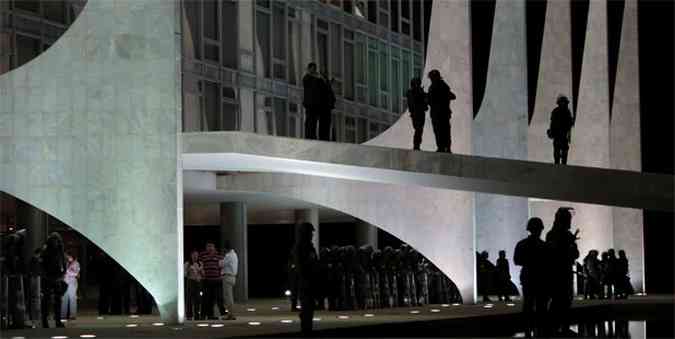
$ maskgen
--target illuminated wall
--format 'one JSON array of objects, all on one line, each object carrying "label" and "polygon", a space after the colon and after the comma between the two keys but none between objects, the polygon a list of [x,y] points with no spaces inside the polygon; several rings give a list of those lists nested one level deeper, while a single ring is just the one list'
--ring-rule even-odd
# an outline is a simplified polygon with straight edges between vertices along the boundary
[{"label": "illuminated wall", "polygon": [[175,1],[134,0],[127,1],[89,0],[84,10],[68,31],[48,50],[27,64],[0,77],[0,189],[39,208],[77,230],[104,250],[136,278],[153,296],[159,307],[163,319],[169,322],[182,322],[182,185],[177,156],[181,106],[180,65],[180,28]]}]

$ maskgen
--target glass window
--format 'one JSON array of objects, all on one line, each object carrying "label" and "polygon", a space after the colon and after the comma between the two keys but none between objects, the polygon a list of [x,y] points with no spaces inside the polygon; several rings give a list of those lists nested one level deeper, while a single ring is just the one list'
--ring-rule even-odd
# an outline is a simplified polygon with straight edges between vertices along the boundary
[{"label": "glass window", "polygon": [[409,19],[410,17],[410,0],[396,0],[401,2],[401,16],[404,18]]},{"label": "glass window", "polygon": [[270,7],[270,0],[257,0],[256,3],[258,6],[268,8]]},{"label": "glass window", "polygon": [[377,4],[376,0],[368,0],[368,6],[367,10],[368,20],[373,23],[377,23]]},{"label": "glass window", "polygon": [[40,54],[40,40],[30,37],[22,35],[16,34],[17,64],[17,68],[32,60]]},{"label": "glass window", "polygon": [[354,100],[354,69],[353,65],[354,59],[354,44],[346,42],[344,44],[344,64],[345,68],[344,83],[344,97],[350,100]]},{"label": "glass window", "polygon": [[208,43],[204,43],[204,57],[207,61],[208,60],[216,62],[219,62],[219,51],[220,49],[218,45]]},{"label": "glass window", "polygon": [[355,52],[355,57],[354,68],[356,75],[356,82],[360,84],[366,84],[366,75],[365,71],[366,67],[366,51],[365,42],[359,38],[356,43]]},{"label": "glass window", "polygon": [[262,55],[258,58],[261,59],[263,64],[259,66],[262,67],[264,76],[268,78],[271,77],[270,66],[271,68],[270,49],[270,16],[263,12],[258,11],[256,17],[256,33],[258,41],[258,45],[260,48],[259,53]]},{"label": "glass window", "polygon": [[318,63],[320,73],[328,69],[328,37],[326,33],[319,32],[317,35]]},{"label": "glass window", "polygon": [[[37,13],[39,12],[40,0],[23,0],[19,1],[15,1],[14,4],[15,8],[23,10]],[[1,1],[5,1],[7,0],[3,0]]]},{"label": "glass window", "polygon": [[274,63],[274,68],[273,66],[274,72],[274,78],[276,79],[285,80],[286,78],[286,69],[285,65],[278,63]]},{"label": "glass window", "polygon": [[273,10],[273,32],[274,38],[273,42],[274,52],[274,58],[281,60],[286,60],[286,39],[285,26],[286,20],[285,9],[284,5],[279,3],[275,3]]},{"label": "glass window", "polygon": [[223,48],[223,55],[222,66],[230,68],[237,69],[238,63],[238,24],[237,22],[238,10],[236,2],[228,0],[224,0],[221,4],[222,8],[222,19],[223,23],[222,28],[222,32],[223,40],[225,44],[225,48]]},{"label": "glass window", "polygon": [[410,23],[403,20],[401,28],[401,33],[408,36],[410,35]]},{"label": "glass window", "polygon": [[382,8],[384,10],[388,10],[389,8],[389,0],[379,0],[380,8]]},{"label": "glass window", "polygon": [[384,12],[380,12],[379,18],[379,22],[381,26],[385,27],[389,27],[389,16],[388,14]]},{"label": "glass window", "polygon": [[288,128],[287,117],[288,117],[286,104],[286,100],[281,98],[274,98],[274,109],[276,125],[276,136],[288,136]]},{"label": "glass window", "polygon": [[399,1],[397,0],[391,0],[391,30],[395,32],[398,32],[399,28]]},{"label": "glass window", "polygon": [[401,113],[400,106],[400,80],[399,76],[400,70],[400,64],[398,59],[392,59],[392,111],[395,113]]},{"label": "glass window", "polygon": [[402,75],[401,80],[402,88],[401,95],[405,95],[410,83],[411,77],[411,71],[412,67],[411,66],[410,53],[407,51],[402,51]]},{"label": "glass window", "polygon": [[229,102],[223,102],[223,110],[222,114],[223,118],[223,125],[222,130],[231,131],[238,130],[238,113],[237,104]]},{"label": "glass window", "polygon": [[204,36],[209,39],[218,40],[218,29],[219,25],[218,20],[218,4],[217,0],[203,0],[204,12]]},{"label": "glass window", "polygon": [[367,119],[363,118],[358,118],[357,133],[357,142],[360,143],[366,142],[368,139],[368,134],[367,125],[368,127]]},{"label": "glass window", "polygon": [[381,45],[380,48],[380,89],[383,91],[388,91],[388,84],[389,80],[387,66],[389,62],[388,57],[387,49],[385,45]]},{"label": "glass window", "polygon": [[379,133],[380,132],[379,125],[375,122],[370,122],[369,129],[369,137],[372,138],[376,137]]},{"label": "glass window", "polygon": [[340,78],[342,77],[342,26],[338,24],[331,24],[332,46],[331,50],[332,62],[332,66],[331,68],[333,77]]},{"label": "glass window", "polygon": [[291,115],[290,117],[289,115],[288,126],[288,136],[291,137],[299,137],[299,135],[297,133],[297,118],[295,115]]},{"label": "glass window", "polygon": [[66,6],[63,0],[51,0],[49,1],[43,1],[42,3],[43,5],[44,15],[46,19],[60,23],[65,23],[66,19]]},{"label": "glass window", "polygon": [[303,68],[301,64],[300,51],[301,53],[301,34],[300,23],[292,21],[288,21],[288,47],[289,84],[297,85],[300,78],[301,80]]},{"label": "glass window", "polygon": [[206,81],[204,84],[204,102],[202,116],[202,131],[217,131],[221,129],[220,104],[220,92],[217,84],[215,83]]},{"label": "glass window", "polygon": [[343,7],[344,11],[351,14],[352,12],[353,14],[353,4],[352,0],[343,0]]},{"label": "glass window", "polygon": [[378,102],[377,98],[378,96],[378,77],[378,58],[376,50],[371,50],[368,54],[368,81],[369,103],[373,106],[377,106]]},{"label": "glass window", "polygon": [[200,61],[201,57],[201,28],[200,26],[202,14],[201,9],[201,2],[196,0],[185,0],[184,5],[189,26],[189,38],[187,35],[183,38],[191,41],[194,48],[194,58]]},{"label": "glass window", "polygon": [[414,39],[418,41],[421,41],[421,20],[422,10],[421,12],[421,7],[423,3],[422,1],[414,1],[412,2],[413,10],[413,19],[412,17],[413,33]]},{"label": "glass window", "polygon": [[345,117],[345,139],[344,141],[348,143],[355,143],[356,141],[356,123],[354,118],[352,117]]}]

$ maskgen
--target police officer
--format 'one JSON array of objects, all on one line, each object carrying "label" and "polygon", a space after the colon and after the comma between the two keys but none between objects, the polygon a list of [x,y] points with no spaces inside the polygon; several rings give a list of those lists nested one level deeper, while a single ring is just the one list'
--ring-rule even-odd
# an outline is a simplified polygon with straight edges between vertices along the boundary
[{"label": "police officer", "polygon": [[450,87],[442,78],[439,71],[434,69],[427,74],[432,83],[428,90],[428,100],[430,107],[430,113],[437,144],[437,152],[444,152],[451,153],[451,128],[450,121],[451,115],[450,102],[456,99],[455,94],[451,92]]},{"label": "police officer", "polygon": [[551,302],[549,310],[552,318],[552,330],[563,335],[569,335],[568,313],[571,306],[573,295],[573,272],[572,267],[579,256],[579,252],[576,243],[578,230],[574,233],[570,232],[571,227],[572,215],[569,208],[559,208],[556,213],[552,229],[546,234],[546,244],[550,265],[548,272]]},{"label": "police officer", "polygon": [[50,234],[46,241],[46,246],[42,253],[41,257],[43,277],[42,284],[42,291],[43,295],[41,308],[42,310],[42,324],[43,328],[49,328],[48,317],[50,310],[53,311],[54,322],[56,327],[65,327],[60,319],[61,303],[62,297],[66,290],[67,286],[63,279],[67,267],[64,249],[64,245],[61,236],[55,232]]},{"label": "police officer", "polygon": [[531,336],[533,332],[543,328],[543,321],[547,306],[547,300],[544,287],[545,267],[544,259],[546,255],[546,250],[545,243],[540,239],[544,226],[542,220],[536,217],[530,219],[527,224],[527,231],[531,233],[528,237],[518,242],[515,248],[513,260],[515,264],[522,267],[520,274],[520,280],[522,288],[523,298],[523,304],[522,308],[527,324],[526,336]]},{"label": "police officer", "polygon": [[312,237],[314,230],[314,226],[308,223],[299,224],[298,237],[293,253],[294,264],[297,269],[297,274],[298,290],[301,306],[300,317],[302,334],[306,336],[311,335],[313,318],[315,305],[316,276],[318,261],[318,257],[315,249],[312,243]]},{"label": "police officer", "polygon": [[421,80],[415,76],[410,82],[410,88],[407,92],[406,96],[408,109],[410,114],[414,131],[413,142],[413,150],[420,150],[425,122],[425,113],[428,109],[426,93],[424,91],[421,85]]},{"label": "police officer", "polygon": [[575,119],[568,107],[569,101],[567,97],[561,94],[557,99],[557,106],[551,113],[550,127],[547,133],[549,138],[553,139],[554,155],[554,160],[555,164],[566,164],[568,153],[570,140],[571,134],[570,136],[571,129],[574,125]]}]

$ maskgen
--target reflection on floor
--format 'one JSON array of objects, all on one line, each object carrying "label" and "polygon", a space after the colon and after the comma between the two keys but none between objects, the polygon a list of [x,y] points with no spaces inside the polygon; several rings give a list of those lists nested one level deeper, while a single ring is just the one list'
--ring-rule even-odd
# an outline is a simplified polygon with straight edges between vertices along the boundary
[{"label": "reflection on floor", "polygon": [[[450,304],[438,305],[427,305],[422,307],[336,312],[317,312],[315,316],[315,326],[318,336],[330,337],[417,336],[513,336],[518,334],[515,324],[519,323],[520,302],[467,305]],[[236,306],[237,320],[189,321],[179,327],[161,323],[158,316],[114,316],[98,317],[92,313],[81,314],[77,320],[66,322],[66,329],[38,329],[10,330],[3,334],[3,338],[67,338],[156,337],[214,338],[253,336],[297,336],[299,331],[299,320],[296,312],[291,312],[287,300],[253,300],[246,304]],[[670,309],[670,317],[672,321],[673,296],[643,296],[617,301],[575,301],[575,314],[591,313],[597,315],[610,314],[614,316],[628,315],[636,320],[647,314],[661,313],[663,309]],[[505,327],[499,324],[510,324],[510,328]],[[499,330],[489,327],[502,326]]]}]

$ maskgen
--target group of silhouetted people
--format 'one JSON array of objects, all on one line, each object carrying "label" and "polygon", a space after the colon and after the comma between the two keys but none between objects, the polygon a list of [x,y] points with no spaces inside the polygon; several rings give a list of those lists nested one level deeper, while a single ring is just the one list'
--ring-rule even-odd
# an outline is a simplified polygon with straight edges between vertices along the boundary
[{"label": "group of silhouetted people", "polygon": [[489,259],[489,253],[485,251],[478,253],[476,262],[477,266],[477,286],[478,294],[481,295],[484,302],[491,302],[490,295],[496,295],[499,301],[511,302],[511,296],[518,295],[517,287],[511,281],[511,277],[508,259],[506,257],[506,252],[501,250],[495,266]]},{"label": "group of silhouetted people", "polygon": [[316,63],[312,62],[307,67],[307,72],[303,78],[304,96],[303,101],[303,105],[305,109],[305,138],[310,139],[317,139],[317,125],[318,127],[318,140],[329,141],[331,137],[331,129],[332,111],[335,107],[336,99],[332,87],[332,80],[329,80],[325,73],[319,73],[317,67]]},{"label": "group of silhouetted people", "polygon": [[438,70],[432,70],[428,74],[431,83],[426,94],[421,85],[421,79],[417,78],[413,78],[410,83],[410,88],[407,92],[406,97],[414,131],[413,142],[413,150],[420,150],[426,116],[426,111],[430,109],[430,116],[436,140],[437,148],[437,152],[444,152],[451,153],[451,128],[450,121],[452,113],[450,106],[451,101],[456,99],[456,95],[451,90],[449,86],[443,79]]},{"label": "group of silhouetted people", "polygon": [[583,260],[583,265],[577,263],[578,287],[578,291],[583,294],[585,299],[608,299],[612,298],[619,299],[624,299],[635,292],[630,282],[629,273],[629,264],[624,250],[618,250],[618,259],[613,248],[601,254],[601,259],[598,258],[599,254],[598,250],[590,250]]}]

